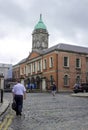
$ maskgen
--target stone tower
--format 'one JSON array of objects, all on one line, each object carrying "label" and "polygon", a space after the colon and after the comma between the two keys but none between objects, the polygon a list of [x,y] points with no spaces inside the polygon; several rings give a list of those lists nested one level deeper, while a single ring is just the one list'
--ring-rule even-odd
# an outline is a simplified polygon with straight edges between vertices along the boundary
[{"label": "stone tower", "polygon": [[48,37],[49,35],[46,27],[42,20],[42,16],[40,13],[40,18],[38,23],[36,25],[33,31],[32,36],[32,51],[36,51],[43,50],[48,48]]}]

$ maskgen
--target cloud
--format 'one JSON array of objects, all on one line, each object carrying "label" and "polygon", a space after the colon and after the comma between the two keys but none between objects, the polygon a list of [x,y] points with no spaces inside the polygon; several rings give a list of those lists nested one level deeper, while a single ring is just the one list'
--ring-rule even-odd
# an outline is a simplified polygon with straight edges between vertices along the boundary
[{"label": "cloud", "polygon": [[[15,62],[21,60],[22,57],[26,57],[31,50],[32,46],[32,32],[39,19],[40,12],[41,14],[42,12],[44,22],[50,35],[49,40],[49,47],[62,42],[72,44],[72,43],[81,45],[88,46],[88,13],[87,15],[88,9],[88,0],[53,0],[49,1],[45,0],[7,0],[0,0],[0,45],[3,47],[0,47],[0,58],[6,55],[6,56],[11,57],[8,59],[15,59]],[[4,53],[3,51],[2,51],[5,47],[7,48]],[[6,59],[2,61],[6,61]]]}]

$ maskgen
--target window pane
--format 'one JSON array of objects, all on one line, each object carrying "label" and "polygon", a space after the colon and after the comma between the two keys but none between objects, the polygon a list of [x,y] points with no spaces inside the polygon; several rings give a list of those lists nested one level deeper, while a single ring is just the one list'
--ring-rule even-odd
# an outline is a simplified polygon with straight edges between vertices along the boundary
[{"label": "window pane", "polygon": [[50,57],[50,67],[53,67],[53,59],[54,58]]},{"label": "window pane", "polygon": [[64,57],[64,66],[68,66],[68,57]]},{"label": "window pane", "polygon": [[80,83],[80,76],[77,76],[76,79],[76,83]]},{"label": "window pane", "polygon": [[45,58],[44,63],[44,69],[48,68],[47,67],[47,63]]},{"label": "window pane", "polygon": [[76,67],[80,67],[80,59],[76,59]]},{"label": "window pane", "polygon": [[68,79],[69,81],[68,76],[69,75],[65,75],[64,78],[64,85],[68,85]]}]

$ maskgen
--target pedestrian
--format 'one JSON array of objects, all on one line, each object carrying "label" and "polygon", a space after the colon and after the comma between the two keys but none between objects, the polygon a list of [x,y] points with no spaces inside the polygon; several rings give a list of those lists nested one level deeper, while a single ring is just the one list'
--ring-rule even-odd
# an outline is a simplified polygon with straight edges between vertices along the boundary
[{"label": "pedestrian", "polygon": [[26,99],[26,89],[24,85],[20,83],[20,80],[18,80],[16,85],[14,85],[12,90],[13,98],[16,102],[16,113],[17,117],[19,114],[21,116],[22,115],[21,111],[22,113],[23,103],[23,99]]},{"label": "pedestrian", "polygon": [[55,81],[52,85],[52,95],[55,96],[56,90],[56,86]]},{"label": "pedestrian", "polygon": [[75,89],[80,89],[81,87],[79,83],[76,83],[74,86]]}]

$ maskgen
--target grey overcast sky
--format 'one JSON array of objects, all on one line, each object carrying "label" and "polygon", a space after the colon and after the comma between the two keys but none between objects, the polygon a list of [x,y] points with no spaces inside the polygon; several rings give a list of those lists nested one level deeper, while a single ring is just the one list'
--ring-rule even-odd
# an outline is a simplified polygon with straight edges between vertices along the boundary
[{"label": "grey overcast sky", "polygon": [[16,64],[21,60],[27,57],[29,53],[32,49],[32,32],[35,26],[38,23],[39,19],[41,13],[42,15],[42,19],[46,26],[49,33],[49,47],[53,46],[59,43],[63,43],[70,44],[78,45],[88,47],[88,0],[39,0],[0,0],[0,63],[15,64]]}]

